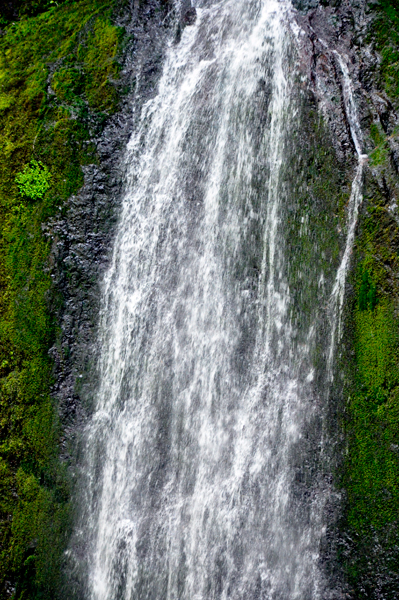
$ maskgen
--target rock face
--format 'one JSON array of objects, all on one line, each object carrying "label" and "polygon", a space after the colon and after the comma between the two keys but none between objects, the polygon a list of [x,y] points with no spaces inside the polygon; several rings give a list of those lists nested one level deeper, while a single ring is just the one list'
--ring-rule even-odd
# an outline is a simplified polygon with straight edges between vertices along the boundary
[{"label": "rock face", "polygon": [[[399,483],[393,415],[397,409],[397,379],[388,372],[378,384],[370,383],[377,375],[362,374],[364,354],[372,361],[386,360],[387,370],[394,370],[397,345],[395,340],[399,293],[397,270],[398,228],[399,218],[396,201],[398,193],[399,141],[396,132],[397,123],[396,100],[390,97],[380,77],[379,37],[372,30],[380,13],[369,9],[367,0],[321,3],[317,0],[293,0],[294,15],[297,25],[297,46],[310,103],[314,103],[329,129],[340,169],[349,183],[358,161],[343,100],[343,84],[337,53],[345,60],[350,74],[363,132],[363,152],[371,157],[365,178],[364,200],[359,220],[356,246],[353,253],[352,275],[347,284],[346,323],[341,352],[340,376],[331,398],[331,430],[336,443],[336,486],[342,490],[340,502],[331,505],[331,526],[323,556],[328,576],[343,579],[341,598],[395,599],[399,593],[396,517]],[[85,184],[78,194],[70,198],[63,216],[48,223],[45,231],[53,241],[52,254],[53,280],[64,301],[58,315],[61,326],[61,340],[50,350],[55,362],[56,383],[53,393],[58,403],[65,436],[62,459],[69,461],[73,455],[76,433],[91,411],[96,379],[94,375],[97,355],[96,336],[102,276],[108,264],[125,178],[123,159],[126,145],[137,122],[143,103],[155,94],[162,67],[167,37],[176,20],[170,7],[160,0],[152,0],[145,3],[135,2],[121,14],[119,23],[125,27],[127,38],[119,86],[128,90],[123,96],[118,112],[110,118],[101,134],[93,140],[98,154],[98,164],[85,167]],[[381,335],[381,323],[386,323],[388,358],[378,349],[370,348],[362,335],[367,325],[372,335]],[[195,23],[196,11],[189,0],[182,1],[176,34],[178,42],[183,28]],[[377,471],[365,471],[357,442],[367,444],[367,461],[393,464],[376,483]],[[366,285],[368,294],[374,285],[379,303],[362,306],[358,296]],[[351,399],[365,403],[371,396],[372,404],[368,413],[360,413]],[[380,519],[376,514],[386,501],[390,508]],[[359,418],[363,418],[364,440],[359,429]],[[344,213],[346,206],[336,208]]]},{"label": "rock face", "polygon": [[[108,255],[124,176],[120,160],[142,103],[153,94],[162,60],[164,39],[169,26],[167,1],[119,3],[107,0],[87,0],[83,2],[40,2],[13,3],[12,15],[3,2],[0,6],[1,122],[3,148],[0,172],[1,235],[0,250],[0,397],[0,477],[1,499],[0,522],[0,597],[54,598],[58,585],[59,563],[63,550],[69,501],[67,468],[76,429],[89,410],[89,392],[83,384],[88,360],[95,364],[94,332],[98,315],[98,287]],[[15,179],[29,167],[40,161],[50,171],[51,187],[39,195],[20,190]]]},{"label": "rock face", "polygon": [[[339,163],[337,168],[350,173],[356,165],[356,153],[343,100],[344,90],[338,56],[347,64],[362,131],[362,153],[369,155],[364,173],[363,198],[357,225],[355,243],[351,260],[351,274],[346,287],[346,310],[345,329],[340,347],[341,363],[332,397],[330,424],[337,444],[335,475],[341,498],[340,508],[331,517],[331,526],[324,558],[331,577],[337,578],[336,566],[347,580],[342,592],[348,598],[396,598],[399,592],[398,565],[398,489],[399,475],[396,448],[398,434],[393,415],[397,409],[397,347],[398,281],[397,273],[398,231],[397,86],[397,72],[390,70],[396,57],[398,20],[394,5],[389,2],[371,4],[365,1],[326,3],[294,2],[299,32],[297,37],[302,66],[319,110],[329,128]],[[378,349],[373,345],[372,338],[386,345]]]},{"label": "rock face", "polygon": [[[95,384],[92,371],[97,356],[96,335],[102,276],[107,267],[112,249],[112,241],[124,186],[124,164],[123,160],[127,145],[144,103],[154,96],[162,67],[166,40],[170,28],[171,16],[168,4],[161,0],[153,0],[143,3],[135,2],[123,11],[116,24],[125,28],[127,42],[124,49],[120,79],[117,83],[121,98],[118,112],[109,118],[103,131],[93,139],[99,163],[84,167],[85,182],[78,194],[69,198],[64,216],[47,224],[46,231],[53,241],[51,262],[54,266],[52,275],[55,285],[63,299],[62,309],[58,317],[61,327],[61,341],[50,350],[55,362],[56,382],[53,392],[59,404],[61,419],[66,429],[66,438],[72,439],[74,430],[90,411],[92,388]],[[65,457],[70,453],[65,446]]]},{"label": "rock face", "polygon": [[297,9],[302,12],[306,13],[312,9],[313,9],[317,8],[319,4],[319,0],[293,0],[292,5]]},{"label": "rock face", "polygon": [[181,5],[181,21],[183,25],[184,26],[188,25],[192,25],[195,21],[196,17],[196,11],[195,7],[192,6],[191,0],[183,0],[183,1]]}]

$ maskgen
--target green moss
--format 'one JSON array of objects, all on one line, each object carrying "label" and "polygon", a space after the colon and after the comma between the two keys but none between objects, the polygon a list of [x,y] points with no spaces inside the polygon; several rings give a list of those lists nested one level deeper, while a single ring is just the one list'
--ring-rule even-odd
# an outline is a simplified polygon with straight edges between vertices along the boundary
[{"label": "green moss", "polygon": [[119,29],[111,25],[107,19],[98,18],[95,23],[93,30],[88,35],[86,48],[82,44],[79,48],[78,57],[81,58],[87,73],[85,88],[87,98],[91,107],[97,109],[113,110],[117,99],[115,89],[110,83],[110,79],[117,77],[118,71],[118,67],[114,59],[117,50],[120,33]]},{"label": "green moss", "polygon": [[[329,142],[329,134],[322,119],[305,104],[302,108],[303,113],[298,122],[298,129],[290,134],[295,140],[291,147],[295,150],[287,166],[287,177],[292,184],[292,198],[288,213],[286,238],[287,242],[286,253],[288,260],[288,274],[290,291],[292,298],[291,314],[293,320],[304,332],[311,326],[315,307],[325,304],[330,282],[334,276],[339,260],[339,232],[341,223],[345,216],[344,210],[349,196],[345,180],[346,174],[343,168],[337,169],[336,157],[332,146]],[[337,203],[341,205],[342,215],[337,210]]]},{"label": "green moss", "polygon": [[[0,535],[0,597],[9,597],[8,589],[15,588],[14,599],[55,599],[60,562],[68,524],[68,484],[65,467],[59,460],[60,426],[50,393],[53,367],[47,352],[56,339],[56,324],[52,319],[49,302],[55,303],[48,263],[50,246],[42,231],[42,224],[54,215],[70,195],[77,192],[83,181],[81,165],[97,161],[89,142],[90,134],[87,123],[97,123],[97,129],[117,106],[117,93],[113,84],[118,74],[117,56],[122,34],[111,22],[112,1],[105,0],[83,0],[59,6],[51,5],[50,10],[35,17],[25,18],[9,26],[0,38],[0,183]],[[27,165],[34,166],[47,165],[46,181],[52,185],[42,185],[38,195],[34,189],[40,173],[32,174]],[[21,172],[33,188],[21,195]]]},{"label": "green moss", "polygon": [[384,164],[389,158],[389,150],[386,144],[383,144],[372,151],[369,156],[370,158],[370,164],[373,166],[379,166]]},{"label": "green moss", "polygon": [[51,83],[51,85],[57,96],[60,101],[65,101],[66,103],[73,104],[82,93],[84,88],[84,79],[83,72],[75,67],[64,67],[56,71],[53,76]]},{"label": "green moss", "polygon": [[359,298],[358,305],[360,311],[364,311],[369,309],[373,311],[375,307],[377,302],[376,291],[376,287],[367,269],[363,269],[361,276],[361,282],[359,288]]},{"label": "green moss", "polygon": [[373,151],[369,155],[370,165],[374,167],[385,165],[388,163],[390,155],[389,150],[388,140],[386,135],[379,123],[372,123],[370,127],[370,137],[373,142],[375,147]]},{"label": "green moss", "polygon": [[11,2],[2,2],[0,6],[0,27],[3,27],[11,21],[15,21],[24,16],[34,16],[46,11],[52,7],[70,2],[73,0],[14,0]]},{"label": "green moss", "polygon": [[348,447],[345,461],[343,484],[346,490],[347,504],[345,527],[346,534],[352,541],[351,553],[346,558],[345,565],[350,583],[357,593],[356,598],[376,598],[377,585],[381,586],[387,598],[396,598],[396,592],[389,589],[387,578],[381,585],[380,571],[398,570],[398,558],[396,550],[399,540],[398,524],[399,518],[399,361],[399,328],[392,301],[381,299],[375,309],[355,310],[355,333],[356,367],[354,384],[347,408],[348,420],[346,426]]},{"label": "green moss", "polygon": [[378,4],[370,3],[370,9],[376,12],[376,17],[374,21],[372,32],[370,37],[375,41],[376,47],[381,54],[382,60],[379,70],[380,84],[391,98],[395,100],[399,97],[399,5],[398,0],[379,0]]},{"label": "green moss", "polygon": [[399,326],[398,318],[399,296],[398,282],[394,274],[398,272],[399,230],[389,210],[390,196],[388,192],[383,193],[368,173],[366,181],[365,207],[360,218],[360,233],[356,241],[354,282],[355,292],[347,332],[349,346],[354,352],[346,356],[348,377],[345,431],[347,446],[343,467],[343,483],[347,501],[343,530],[352,543],[344,561],[349,580],[359,599],[377,597],[376,590],[383,590],[384,598],[396,598],[395,586],[387,573],[397,571],[399,566],[398,546],[399,540]]}]

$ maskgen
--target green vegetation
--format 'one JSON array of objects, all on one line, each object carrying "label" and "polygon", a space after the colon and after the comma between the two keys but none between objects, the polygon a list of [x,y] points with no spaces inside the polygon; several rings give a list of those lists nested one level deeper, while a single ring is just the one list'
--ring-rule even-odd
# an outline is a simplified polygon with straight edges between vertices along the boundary
[{"label": "green vegetation", "polygon": [[35,16],[57,6],[69,3],[73,3],[73,0],[3,0],[0,7],[0,27],[3,27],[7,25],[12,21],[18,20],[23,17]]},{"label": "green vegetation", "polygon": [[[288,207],[287,248],[289,285],[292,296],[292,319],[305,331],[310,327],[315,314],[314,308],[327,302],[325,285],[319,280],[322,272],[328,282],[334,275],[339,261],[339,229],[345,221],[344,207],[349,198],[349,190],[346,181],[347,175],[343,166],[337,168],[336,157],[330,139],[330,135],[319,114],[308,106],[306,101],[302,107],[302,114],[298,122],[298,129],[291,131],[293,153],[287,165],[287,176],[292,184],[292,193]],[[337,197],[341,208],[337,210]]]},{"label": "green vegetation", "polygon": [[382,61],[379,67],[380,87],[396,102],[399,98],[399,0],[379,0],[377,6],[370,2],[370,9],[377,12],[370,35],[382,57]]},{"label": "green vegetation", "polygon": [[[366,184],[368,194],[360,221],[360,233],[357,240],[356,254],[355,289],[348,330],[349,346],[355,352],[349,359],[349,383],[347,391],[346,424],[347,451],[343,467],[343,486],[346,490],[347,506],[343,528],[351,542],[351,550],[345,561],[350,582],[359,599],[376,597],[376,589],[382,589],[385,598],[396,598],[397,582],[390,574],[398,571],[399,563],[399,325],[398,317],[399,301],[398,281],[394,274],[399,272],[399,229],[389,210],[390,194],[383,194],[369,174]],[[384,176],[389,177],[389,167],[385,164]]]},{"label": "green vegetation", "polygon": [[47,352],[57,338],[57,325],[51,315],[61,299],[52,292],[49,265],[50,242],[42,235],[42,224],[61,210],[66,199],[80,188],[83,182],[81,165],[96,161],[87,123],[99,131],[106,116],[116,109],[118,97],[112,81],[118,77],[117,54],[123,32],[112,24],[112,2],[108,0],[83,0],[58,6],[50,2],[21,3],[21,14],[28,8],[27,14],[42,13],[35,16],[26,16],[7,26],[0,38],[0,204],[1,235],[0,240],[0,597],[27,600],[55,598],[62,551],[66,540],[68,524],[68,480],[65,466],[59,460],[60,426],[50,393],[53,366]]},{"label": "green vegetation", "polygon": [[16,176],[16,182],[20,192],[20,194],[32,199],[38,199],[43,197],[50,187],[50,182],[51,176],[47,167],[41,162],[32,159],[29,165],[26,165],[23,171]]},{"label": "green vegetation", "polygon": [[376,291],[376,287],[370,276],[369,272],[363,268],[360,280],[359,291],[359,299],[358,304],[360,312],[361,311],[369,310],[374,311],[377,302]]},{"label": "green vegetation", "polygon": [[360,532],[365,525],[378,528],[399,518],[399,464],[397,452],[399,440],[399,371],[398,367],[399,355],[399,327],[395,318],[392,304],[388,301],[382,301],[373,308],[361,309],[360,303],[355,315],[356,347],[356,390],[350,401],[351,423],[351,447],[349,471],[350,477],[347,482],[348,496],[351,506],[349,513],[349,524]]},{"label": "green vegetation", "polygon": [[[352,282],[354,293],[347,314],[345,369],[347,374],[345,417],[344,424],[346,443],[342,475],[342,485],[346,493],[346,511],[341,525],[346,541],[341,555],[355,599],[381,598],[393,600],[397,597],[399,564],[399,286],[397,275],[399,268],[399,227],[392,213],[392,204],[398,197],[398,179],[391,162],[390,139],[382,122],[372,122],[368,132],[375,149],[370,154],[370,170],[367,174],[365,184],[366,195],[361,213],[354,257],[355,268]],[[396,106],[399,99],[399,2],[395,0],[380,0],[368,5],[374,16],[368,38],[379,52],[382,60],[374,74],[376,88]],[[393,139],[397,137],[396,129],[390,134]]]},{"label": "green vegetation", "polygon": [[381,125],[376,123],[372,123],[370,127],[370,137],[373,142],[374,146],[374,150],[370,154],[370,164],[373,166],[380,166],[384,164],[389,158],[389,149],[387,137],[382,129]]}]

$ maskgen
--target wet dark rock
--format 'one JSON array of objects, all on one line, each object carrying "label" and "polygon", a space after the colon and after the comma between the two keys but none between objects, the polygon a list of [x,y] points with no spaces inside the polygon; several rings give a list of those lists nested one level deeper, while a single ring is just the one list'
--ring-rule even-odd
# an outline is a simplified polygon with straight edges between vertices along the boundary
[{"label": "wet dark rock", "polygon": [[187,10],[182,16],[182,22],[184,26],[190,26],[194,24],[196,20],[197,12],[196,14],[196,9],[193,7]]},{"label": "wet dark rock", "polygon": [[305,12],[315,8],[319,5],[319,0],[293,0],[292,3],[294,7],[300,11]]},{"label": "wet dark rock", "polygon": [[[379,77],[381,58],[376,50],[373,28],[374,13],[366,0],[310,3],[302,0],[294,1],[299,32],[297,41],[304,80],[309,82],[315,103],[328,125],[338,161],[337,170],[353,172],[358,162],[343,101],[342,74],[336,52],[342,56],[348,68],[353,86],[353,94],[363,135],[363,152],[370,155],[378,143],[372,133],[372,126],[380,132],[382,147],[388,158],[379,164],[370,160],[365,171],[363,204],[360,209],[357,236],[361,237],[362,216],[369,219],[375,196],[381,199],[381,213],[378,219],[385,219],[386,229],[392,239],[391,244],[394,251],[399,219],[397,212],[397,198],[399,163],[399,145],[394,134],[398,124],[398,117],[391,99],[387,97]],[[348,507],[353,508],[343,489],[341,499],[326,508],[326,520],[329,524],[321,554],[321,564],[337,598],[384,600],[398,598],[399,582],[397,575],[398,554],[397,537],[397,524],[389,524],[377,532],[364,525],[364,535],[354,534],[345,520]],[[392,299],[397,275],[390,271],[390,264],[383,264]],[[352,310],[355,291],[349,277],[347,285],[347,311]],[[340,472],[345,451],[343,446],[336,454],[336,473]],[[338,403],[343,391],[335,392],[336,409],[343,415],[346,409]],[[335,432],[337,447],[343,444],[339,428]],[[353,355],[353,348],[344,340],[343,345],[347,344],[347,356]]]},{"label": "wet dark rock", "polygon": [[191,0],[183,0],[180,7],[180,18],[178,19],[176,32],[175,37],[175,42],[176,44],[180,43],[181,38],[183,30],[187,26],[191,26],[195,23],[197,15],[197,11],[192,5]]},{"label": "wet dark rock", "polygon": [[84,184],[77,196],[72,196],[60,212],[60,216],[46,224],[44,232],[52,242],[52,250],[50,259],[51,273],[59,299],[57,303],[61,308],[53,307],[62,333],[51,351],[55,366],[55,385],[52,391],[57,402],[67,442],[62,450],[64,459],[69,460],[74,452],[74,441],[77,432],[91,410],[96,383],[96,363],[98,355],[96,332],[98,326],[102,279],[110,260],[113,236],[124,189],[125,173],[124,160],[127,144],[139,120],[142,106],[156,94],[158,81],[161,73],[165,48],[173,16],[164,0],[148,0],[144,3],[133,2],[122,10],[116,22],[125,28],[126,36],[120,79],[116,84],[120,94],[120,109],[108,119],[102,128],[89,116],[88,126],[93,133],[92,141],[96,149],[99,163],[83,167]]},{"label": "wet dark rock", "polygon": [[[127,143],[138,122],[143,103],[155,96],[162,67],[166,42],[175,23],[171,12],[163,0],[150,0],[144,3],[134,2],[120,13],[119,23],[125,27],[128,41],[124,53],[119,88],[128,90],[121,98],[120,110],[108,120],[100,133],[95,122],[89,123],[98,155],[98,164],[84,167],[85,183],[78,195],[71,197],[59,217],[46,226],[45,233],[52,241],[52,277],[63,303],[57,314],[61,330],[60,338],[51,351],[55,364],[56,383],[53,390],[65,431],[66,442],[62,449],[64,459],[69,461],[77,431],[90,413],[97,384],[95,374],[99,349],[95,343],[99,317],[102,278],[109,264],[113,239],[124,188],[125,177],[124,158]],[[302,33],[297,40],[305,89],[315,106],[323,115],[329,127],[340,169],[350,174],[358,162],[343,101],[342,75],[334,50],[345,56],[354,86],[354,95],[364,133],[364,150],[369,153],[373,148],[369,133],[371,123],[379,123],[386,134],[390,135],[397,123],[397,115],[388,98],[384,96],[376,82],[376,69],[379,59],[366,37],[371,17],[366,10],[366,0],[324,3],[314,0],[293,0],[298,25]],[[343,577],[335,556],[352,556],[354,544],[336,524],[342,511],[340,500],[335,498],[326,509],[331,526],[327,534],[321,560],[328,568],[327,576],[339,582]],[[364,577],[365,590],[377,577],[379,588],[366,597],[383,600],[384,589],[399,589],[398,577],[386,566],[398,559],[386,553],[384,542],[376,534],[373,549],[365,548],[374,564],[380,565],[373,581],[368,571]],[[176,41],[178,42],[184,27],[193,25],[196,19],[196,11],[189,0],[184,0],[176,19],[177,25]],[[393,178],[399,170],[399,143],[393,139],[388,139]],[[377,170],[367,175],[389,200],[389,185]],[[343,583],[335,586],[334,598],[356,599],[355,593]]]}]

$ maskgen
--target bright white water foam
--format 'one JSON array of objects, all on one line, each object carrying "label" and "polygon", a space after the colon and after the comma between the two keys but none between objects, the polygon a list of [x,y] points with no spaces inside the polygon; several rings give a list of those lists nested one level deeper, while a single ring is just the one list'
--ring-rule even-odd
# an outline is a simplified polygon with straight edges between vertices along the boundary
[{"label": "bright white water foam", "polygon": [[275,0],[197,1],[197,22],[184,30],[180,44],[170,46],[157,97],[144,107],[140,129],[128,145],[129,178],[111,265],[105,282],[101,329],[101,382],[95,413],[86,433],[81,524],[76,534],[84,540],[87,565],[87,597],[91,600],[199,600],[224,599],[315,600],[322,597],[322,579],[318,567],[324,496],[309,484],[302,496],[295,493],[295,464],[299,442],[315,412],[312,355],[316,338],[313,327],[296,342],[289,316],[290,292],[286,279],[282,210],[288,191],[282,176],[285,151],[295,113],[292,73],[296,70],[287,22],[288,4]]}]

